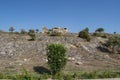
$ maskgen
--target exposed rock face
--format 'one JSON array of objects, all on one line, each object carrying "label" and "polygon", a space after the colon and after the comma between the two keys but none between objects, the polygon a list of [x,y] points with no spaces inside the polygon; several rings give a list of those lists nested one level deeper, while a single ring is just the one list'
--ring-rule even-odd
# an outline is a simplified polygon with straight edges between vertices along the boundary
[{"label": "exposed rock face", "polygon": [[[120,56],[116,56],[119,58],[114,58],[109,54],[108,53],[99,51],[97,48],[99,46],[99,42],[102,41],[104,42],[107,39],[99,38],[92,38],[91,42],[87,42],[80,38],[75,35],[71,36],[47,36],[42,34],[38,34],[38,40],[34,41],[28,41],[29,36],[22,35],[10,34],[0,34],[0,61],[5,60],[3,59],[9,60],[9,59],[13,61],[14,62],[13,60],[18,61],[17,63],[19,63],[18,65],[20,66],[28,64],[29,65],[28,63],[32,64],[32,61],[34,61],[33,65],[34,64],[35,66],[35,63],[39,64],[41,62],[47,62],[46,55],[46,45],[52,43],[59,43],[65,45],[65,46],[67,49],[67,55],[68,61],[72,64],[79,66],[78,68],[80,68],[81,65],[84,65],[85,67],[85,64],[93,65],[93,64],[95,65],[94,60],[95,62],[99,61],[102,61],[101,66],[104,64],[108,64],[106,65],[109,66],[113,64],[115,64],[111,67],[117,66],[119,67],[116,67],[120,69],[120,62],[116,60],[120,59]],[[1,65],[4,63],[0,63]],[[9,62],[11,63],[10,65],[13,63]],[[89,63],[90,61],[92,63]],[[6,64],[2,65],[5,66],[5,65]],[[94,67],[96,67],[95,66],[91,66]],[[67,65],[69,66],[69,64]],[[67,68],[69,69],[69,67]],[[2,69],[1,67],[0,69]],[[39,61],[36,61],[37,60]],[[74,68],[75,70],[75,67]]]}]

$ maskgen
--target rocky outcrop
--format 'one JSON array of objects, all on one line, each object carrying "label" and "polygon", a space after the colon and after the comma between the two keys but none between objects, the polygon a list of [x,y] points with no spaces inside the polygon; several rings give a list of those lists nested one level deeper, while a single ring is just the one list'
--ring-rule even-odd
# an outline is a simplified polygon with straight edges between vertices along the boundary
[{"label": "rocky outcrop", "polygon": [[[67,58],[70,63],[70,64],[74,64],[74,65],[76,69],[80,67],[82,65],[88,64],[89,62],[89,65],[94,65],[92,64],[96,65],[96,62],[103,61],[101,65],[104,64],[110,65],[113,64],[116,66],[119,66],[120,64],[117,60],[120,59],[120,56],[118,56],[114,57],[110,54],[106,52],[102,52],[96,48],[101,45],[99,43],[99,42],[103,42],[107,40],[106,39],[98,37],[94,37],[90,42],[85,41],[85,40],[80,38],[75,35],[77,34],[71,34],[71,36],[49,36],[42,34],[43,33],[38,34],[37,40],[35,41],[28,41],[29,37],[28,35],[13,34],[9,34],[5,33],[7,34],[0,34],[0,61],[5,60],[3,59],[9,60],[19,61],[14,63],[19,63],[22,67],[23,63],[25,66],[25,61],[27,65],[30,60],[30,65],[32,61],[34,61],[33,63],[35,66],[35,62],[47,62],[46,55],[46,45],[52,43],[59,43],[65,45],[65,46],[67,49]],[[0,63],[1,65],[4,63]],[[12,63],[11,61],[10,63]],[[92,66],[94,67],[96,66]],[[0,69],[2,69],[1,67]],[[117,57],[119,58],[116,58]],[[37,60],[39,61],[36,61]]]},{"label": "rocky outcrop", "polygon": [[75,60],[82,61],[80,60],[84,60],[88,58],[100,58],[104,56],[96,53],[100,53],[99,52],[96,47],[99,46],[99,41],[104,41],[104,39],[100,38],[94,38],[94,39],[90,41],[92,42],[87,42],[80,38],[75,36],[71,37],[63,36],[57,36],[55,37],[47,36],[40,34],[38,36],[38,40],[34,41],[28,41],[25,37],[27,36],[20,35],[10,34],[12,35],[6,34],[2,34],[0,37],[0,55],[7,55],[12,56],[16,54],[21,54],[19,55],[23,54],[23,55],[27,53],[40,53],[40,54],[45,56],[46,54],[46,45],[52,43],[57,43],[64,44],[66,46],[67,50],[67,56],[70,57],[71,57],[71,56],[75,58]]}]

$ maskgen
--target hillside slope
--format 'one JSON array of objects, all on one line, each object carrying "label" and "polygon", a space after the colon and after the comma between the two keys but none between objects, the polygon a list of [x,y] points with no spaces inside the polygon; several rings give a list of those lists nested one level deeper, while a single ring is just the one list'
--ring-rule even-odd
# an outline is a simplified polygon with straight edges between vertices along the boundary
[{"label": "hillside slope", "polygon": [[86,71],[103,70],[120,70],[120,54],[112,54],[108,52],[103,52],[98,49],[96,49],[100,46],[99,42],[103,42],[107,40],[106,39],[98,37],[93,37],[91,41],[90,42],[86,42],[86,41],[76,36],[78,35],[74,34],[71,34],[71,36],[48,36],[41,33],[37,35],[37,40],[35,41],[28,41],[29,37],[30,38],[28,35],[14,34],[4,33],[0,33],[0,72],[13,71],[13,72],[20,71],[24,68],[25,68],[31,71],[35,71],[36,68],[43,67],[47,67],[46,61],[47,63],[46,54],[46,45],[52,43],[59,43],[64,44],[67,49],[67,53],[68,62],[65,68],[65,70],[77,70],[75,71],[82,70]]}]

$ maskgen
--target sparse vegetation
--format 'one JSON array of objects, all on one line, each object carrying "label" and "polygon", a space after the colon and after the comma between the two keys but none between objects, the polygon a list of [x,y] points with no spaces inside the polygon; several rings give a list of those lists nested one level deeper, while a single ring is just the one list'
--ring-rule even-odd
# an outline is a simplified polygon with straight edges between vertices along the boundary
[{"label": "sparse vegetation", "polygon": [[[44,72],[46,70],[41,70],[39,71],[43,71],[43,73],[38,71],[33,70],[38,73],[32,73],[25,70],[23,71],[25,72],[12,75],[14,74],[5,74],[1,73],[0,75],[0,79],[4,79],[23,80],[32,80],[51,79],[68,80],[87,79],[108,78],[119,78],[120,76],[120,71],[107,71],[101,72],[103,71],[86,72],[82,72],[62,71],[64,68],[67,62],[67,59],[68,58],[70,63],[67,64],[71,64],[72,63],[72,68],[74,65],[73,71],[76,67],[81,67],[81,66],[83,67],[77,70],[79,70],[83,68],[85,66],[86,68],[86,64],[84,65],[82,65],[82,61],[80,66],[74,62],[80,58],[84,59],[88,58],[88,55],[95,55],[87,60],[94,58],[94,60],[98,60],[97,61],[102,59],[105,60],[111,64],[106,64],[105,62],[102,67],[101,65],[101,68],[107,68],[103,66],[109,66],[111,70],[111,66],[117,69],[119,69],[118,64],[119,66],[119,62],[117,60],[118,58],[119,60],[119,54],[112,54],[115,55],[115,59],[111,54],[107,54],[105,53],[110,53],[110,51],[113,53],[119,53],[115,50],[117,46],[120,50],[120,38],[119,34],[116,34],[116,32],[113,34],[101,33],[105,31],[97,29],[95,33],[93,33],[95,36],[102,37],[102,38],[97,38],[93,36],[90,37],[89,30],[90,29],[86,28],[85,29],[79,32],[79,34],[75,33],[71,33],[70,36],[54,37],[50,37],[53,36],[59,36],[63,35],[59,32],[54,31],[52,34],[50,30],[49,37],[43,33],[40,33],[39,35],[39,31],[37,28],[36,30],[30,29],[28,33],[23,29],[21,29],[21,32],[14,32],[14,34],[12,35],[7,35],[12,33],[0,31],[1,33],[1,43],[4,43],[4,39],[6,43],[1,45],[1,47],[3,46],[1,53],[5,55],[6,54],[11,57],[19,59],[19,62],[18,60],[15,62],[14,63],[10,61],[11,62],[9,66],[5,66],[5,67],[2,65],[6,70],[7,71],[11,71],[10,73],[14,72],[14,70],[18,70],[18,68],[16,68],[16,64],[18,67],[18,63],[20,65],[26,66],[26,64],[24,63],[28,62],[27,67],[30,61],[30,68],[33,67],[34,63],[32,63],[31,64],[32,60],[39,61],[39,59],[44,62],[40,64],[40,65],[43,64],[46,68],[46,63],[48,63],[49,67],[47,65],[48,70],[50,69],[52,74],[50,74],[50,70],[49,72]],[[59,42],[65,44],[69,50],[67,55],[71,55],[66,58],[66,49],[64,45],[58,44],[51,44],[47,45],[47,52],[46,56],[41,58],[41,56],[45,50],[47,44],[52,42]],[[99,48],[99,49],[103,50],[103,52],[102,56],[99,54],[96,55],[97,51],[97,49],[96,49],[96,53],[90,54],[89,53],[87,54],[84,52],[91,50],[91,52],[92,52],[94,48]],[[20,50],[24,50],[19,54],[26,53],[29,49],[31,53],[30,55],[27,53],[25,57],[21,56],[22,58],[21,60],[16,53],[15,57],[14,54],[11,54],[17,51],[19,52]],[[28,41],[25,40],[30,38],[28,37],[31,36],[31,39],[29,40],[35,40],[36,38],[36,41],[26,43],[24,43]],[[86,40],[89,41],[92,39],[93,41],[87,43],[83,40],[80,39],[82,38]],[[83,56],[79,58],[78,54],[80,51],[85,54],[79,54]],[[106,40],[104,47],[101,45],[97,47],[96,46],[96,44],[98,45],[104,43]],[[14,29],[15,28],[8,30],[13,33]],[[4,65],[8,64],[7,59],[5,63],[4,61]],[[76,55],[74,58],[74,56],[76,53],[78,57],[76,59]],[[7,37],[4,38],[4,32]],[[20,34],[20,33],[23,34],[22,38]],[[32,48],[33,48],[35,50],[32,52]],[[33,59],[31,56],[33,56],[35,57]],[[24,34],[29,34],[27,35],[24,36]],[[41,42],[39,39],[39,38],[41,38]],[[28,59],[28,54],[29,56],[29,58],[31,59]],[[111,65],[114,63],[116,65]],[[38,41],[37,42],[37,38],[38,36]],[[8,42],[7,39],[10,39]],[[117,59],[116,59],[116,56],[118,56]],[[88,61],[87,67],[89,63],[90,64]],[[81,37],[81,38],[77,38],[79,37],[77,36]],[[106,39],[102,39],[104,38],[108,38]],[[21,48],[19,51],[19,47]],[[92,63],[93,65],[94,67],[94,63]],[[34,54],[32,54],[35,53],[36,57]],[[79,42],[82,41],[83,41],[84,42]],[[31,49],[31,44],[32,46],[32,47]],[[88,44],[89,46],[89,47],[87,46]],[[73,57],[70,57],[72,56],[73,54]],[[39,65],[39,62],[37,64]],[[95,41],[96,43],[93,42]],[[98,42],[101,41],[100,43]],[[5,50],[4,48],[5,45]],[[37,55],[37,60],[36,58]],[[46,58],[46,57],[47,57],[47,61]],[[111,62],[108,61],[110,60]],[[67,68],[69,71],[68,67]],[[100,68],[95,68],[98,69]],[[7,47],[6,45],[7,43]],[[92,45],[93,43],[93,47]],[[22,48],[21,46],[22,44]],[[27,59],[26,57],[27,55]],[[110,59],[111,57],[111,61]]]},{"label": "sparse vegetation", "polygon": [[66,54],[66,49],[63,45],[59,44],[49,44],[47,47],[47,54],[48,64],[51,70],[53,75],[57,74],[57,73],[61,72],[61,71],[65,66],[67,61],[66,56],[65,52]]},{"label": "sparse vegetation", "polygon": [[111,48],[112,49],[112,53],[116,53],[115,47],[120,47],[120,36],[118,35],[114,35],[110,37],[109,37],[107,42],[105,44],[106,46]]},{"label": "sparse vegetation", "polygon": [[96,32],[100,32],[98,33],[104,32],[104,28],[98,28],[94,31]]},{"label": "sparse vegetation", "polygon": [[29,36],[31,36],[31,39],[29,40],[34,41],[36,37],[35,32],[35,30],[31,29],[30,29],[28,33]]},{"label": "sparse vegetation", "polygon": [[34,30],[36,31],[37,34],[39,31],[39,29]]},{"label": "sparse vegetation", "polygon": [[13,32],[15,30],[14,27],[10,27],[9,30],[11,32]]},{"label": "sparse vegetation", "polygon": [[79,37],[87,40],[88,41],[92,40],[90,39],[89,30],[88,28],[83,29],[85,30],[80,31],[78,35]]},{"label": "sparse vegetation", "polygon": [[27,34],[27,31],[25,29],[21,29],[20,33],[23,34]]},{"label": "sparse vegetation", "polygon": [[104,32],[104,28],[97,28],[93,34],[93,36],[105,38],[109,37],[108,36],[106,33],[102,33]]}]

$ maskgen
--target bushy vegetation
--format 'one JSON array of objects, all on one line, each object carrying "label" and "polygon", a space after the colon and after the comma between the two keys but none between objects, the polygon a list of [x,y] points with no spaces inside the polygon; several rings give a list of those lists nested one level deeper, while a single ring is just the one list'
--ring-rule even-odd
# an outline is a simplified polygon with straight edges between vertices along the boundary
[{"label": "bushy vegetation", "polygon": [[35,32],[35,30],[31,29],[30,29],[28,33],[29,36],[31,36],[31,41],[34,41],[36,37]]},{"label": "bushy vegetation", "polygon": [[104,28],[98,28],[94,31],[96,32],[100,32],[98,33],[104,32]]},{"label": "bushy vegetation", "polygon": [[59,74],[53,75],[55,76],[48,74],[43,74],[33,73],[26,71],[25,72],[16,74],[0,74],[0,79],[5,79],[20,80],[36,80],[51,79],[66,80],[72,80],[87,79],[96,79],[111,78],[120,78],[120,72],[118,71],[105,71],[101,72],[103,71],[99,72],[101,71],[87,72],[71,72]]},{"label": "bushy vegetation", "polygon": [[88,41],[92,40],[91,39],[89,34],[89,30],[90,29],[86,28],[85,29],[79,32],[78,37],[85,39]]},{"label": "bushy vegetation", "polygon": [[97,28],[93,34],[93,36],[105,38],[109,37],[108,36],[107,34],[103,33],[104,32],[104,28]]},{"label": "bushy vegetation", "polygon": [[37,34],[39,31],[39,29],[34,30],[36,31]]},{"label": "bushy vegetation", "polygon": [[25,29],[21,29],[20,33],[23,34],[27,34],[27,31]]},{"label": "bushy vegetation", "polygon": [[104,33],[95,33],[97,32],[93,33],[93,36],[105,38],[108,38],[108,35]]},{"label": "bushy vegetation", "polygon": [[11,32],[13,32],[15,30],[14,27],[10,27],[9,30]]},{"label": "bushy vegetation", "polygon": [[118,35],[114,35],[110,37],[109,37],[105,44],[104,45],[111,48],[112,49],[112,53],[116,53],[115,49],[116,45],[118,47],[120,47],[120,36]]},{"label": "bushy vegetation", "polygon": [[49,44],[47,47],[47,54],[48,64],[50,68],[53,75],[57,74],[57,73],[61,72],[61,71],[65,66],[67,61],[66,56],[65,52],[66,54],[66,48],[61,44]]}]

